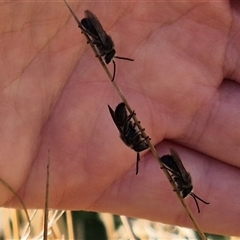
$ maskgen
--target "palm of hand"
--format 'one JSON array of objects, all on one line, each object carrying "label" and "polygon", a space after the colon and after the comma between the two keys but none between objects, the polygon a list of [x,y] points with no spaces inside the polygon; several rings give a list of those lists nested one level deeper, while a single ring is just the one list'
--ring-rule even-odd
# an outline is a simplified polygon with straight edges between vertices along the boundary
[{"label": "palm of hand", "polygon": [[[20,189],[19,194],[29,207],[42,207],[44,201],[47,155],[47,149],[51,148],[50,207],[104,211],[171,222],[178,217],[176,224],[189,224],[187,217],[179,218],[180,211],[185,214],[161,172],[157,163],[149,151],[142,155],[139,176],[134,176],[135,153],[122,144],[107,109],[107,103],[115,107],[120,100],[63,3],[31,3],[21,4],[15,3],[11,5],[1,4],[8,14],[1,26],[2,75],[0,112],[1,116],[2,141],[0,145],[2,156],[2,166],[1,177],[15,189]],[[169,145],[177,148],[192,176],[197,193],[203,198],[210,201],[212,205],[204,206],[199,220],[205,231],[229,233],[240,233],[233,224],[239,214],[236,209],[240,196],[238,192],[227,189],[238,189],[240,163],[238,159],[240,136],[238,129],[240,116],[239,105],[239,84],[223,78],[229,78],[238,81],[237,52],[236,48],[239,37],[236,30],[240,27],[232,20],[238,16],[232,14],[226,3],[203,4],[195,3],[188,4],[166,3],[109,4],[107,14],[101,4],[95,6],[84,4],[74,10],[81,20],[84,9],[90,9],[97,14],[106,30],[115,40],[117,55],[136,58],[134,63],[117,60],[117,74],[116,79],[159,152],[160,156],[167,153]],[[9,206],[9,192],[2,187],[1,202]],[[223,221],[218,216],[219,209],[225,209]],[[227,192],[230,200],[218,199]],[[171,205],[161,205],[173,201],[174,210]],[[201,222],[204,217],[210,222]],[[174,144],[164,139],[173,140]],[[16,205],[17,201],[10,202]]]}]

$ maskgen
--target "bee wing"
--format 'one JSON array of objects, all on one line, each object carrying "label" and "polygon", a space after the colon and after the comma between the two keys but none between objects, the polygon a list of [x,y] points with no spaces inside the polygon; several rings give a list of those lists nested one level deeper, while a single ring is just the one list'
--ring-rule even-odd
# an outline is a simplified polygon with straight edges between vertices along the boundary
[{"label": "bee wing", "polygon": [[82,19],[81,22],[83,26],[89,34],[90,35],[95,38],[97,38],[105,47],[108,37],[107,33],[106,33],[96,15],[91,12],[92,11],[86,10],[85,13],[85,17],[87,18]]},{"label": "bee wing", "polygon": [[180,172],[179,174],[179,169],[177,165],[176,164],[175,160],[173,159],[172,155],[165,155],[160,158],[161,160],[161,161],[168,171],[169,171],[175,175],[182,177],[181,176]]},{"label": "bee wing", "polygon": [[183,165],[180,157],[176,150],[175,150],[172,148],[170,148],[170,151],[175,163],[177,168],[178,168],[178,171],[184,181],[189,181],[190,178],[191,180],[190,174],[188,173]]},{"label": "bee wing", "polygon": [[122,133],[123,129],[121,128],[117,122],[117,121],[114,110],[108,105],[108,108],[112,118],[114,122],[120,133]]}]

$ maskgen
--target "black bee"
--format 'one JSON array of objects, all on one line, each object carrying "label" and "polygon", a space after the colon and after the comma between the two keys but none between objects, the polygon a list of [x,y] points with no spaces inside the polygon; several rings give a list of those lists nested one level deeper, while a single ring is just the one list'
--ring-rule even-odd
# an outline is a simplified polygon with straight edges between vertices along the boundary
[{"label": "black bee", "polygon": [[201,201],[206,204],[210,204],[209,203],[203,200],[193,193],[192,179],[191,178],[190,173],[187,172],[183,165],[179,155],[178,154],[174,149],[170,149],[171,155],[165,155],[161,157],[161,161],[166,169],[171,173],[171,176],[173,180],[176,184],[179,192],[183,199],[189,195],[190,195],[192,196],[197,206],[198,212],[199,213],[200,213],[200,209],[198,204],[197,199]]},{"label": "black bee", "polygon": [[146,150],[149,146],[146,141],[146,140],[147,139],[142,136],[141,131],[137,130],[136,127],[135,123],[131,121],[131,119],[135,113],[134,112],[129,115],[127,113],[126,107],[124,103],[122,102],[116,107],[115,112],[108,104],[109,111],[115,124],[117,127],[120,133],[120,137],[123,142],[128,146],[137,152],[136,171],[136,176],[138,173],[138,164],[140,160],[140,156],[139,152]]},{"label": "black bee", "polygon": [[78,27],[82,29],[91,38],[91,42],[95,45],[99,55],[104,58],[106,64],[109,64],[112,60],[114,67],[112,81],[114,80],[116,71],[116,65],[114,60],[113,59],[114,57],[120,59],[132,61],[135,61],[132,59],[123,57],[115,56],[115,52],[113,40],[112,40],[111,36],[106,33],[103,28],[100,22],[96,16],[95,14],[88,10],[85,11],[85,18],[83,18],[80,22],[70,7],[65,0],[63,0],[67,6],[74,18],[78,24]]}]

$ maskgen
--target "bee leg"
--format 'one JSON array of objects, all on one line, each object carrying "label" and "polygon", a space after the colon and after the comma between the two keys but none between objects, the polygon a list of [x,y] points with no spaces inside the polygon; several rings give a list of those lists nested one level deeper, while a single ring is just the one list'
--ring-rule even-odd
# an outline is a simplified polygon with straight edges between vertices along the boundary
[{"label": "bee leg", "polygon": [[[146,130],[144,129],[146,128],[141,129],[143,130],[139,130],[135,133],[140,133]],[[134,128],[137,127],[136,123],[134,121],[133,126]],[[139,123],[140,123],[140,122],[139,121]]]},{"label": "bee leg", "polygon": [[138,167],[140,159],[140,155],[138,151],[137,153],[137,157],[136,166],[136,176],[138,173]]},{"label": "bee leg", "polygon": [[[150,142],[151,138],[149,136],[145,137],[142,136],[142,132],[146,131],[145,130],[145,128],[141,129],[143,130],[138,130],[136,133],[136,135],[139,135],[140,134],[142,138],[145,138],[140,142],[144,142],[145,141],[146,143],[146,140],[149,140]],[[134,124],[134,128],[136,126],[135,122]]]},{"label": "bee leg", "polygon": [[[90,44],[91,42],[91,40],[87,40],[87,44]],[[83,34],[83,30],[81,33]]]},{"label": "bee leg", "polygon": [[145,140],[149,140],[150,142],[151,139],[148,135],[145,139]]},{"label": "bee leg", "polygon": [[[89,36],[87,32],[83,29],[81,25],[79,24],[78,26],[81,30],[82,35],[83,33],[88,35]],[[94,43],[90,40],[87,40],[87,44],[89,44],[90,42]]]},{"label": "bee leg", "polygon": [[131,114],[129,116],[130,120],[134,115],[136,115],[135,111],[133,110]]},{"label": "bee leg", "polygon": [[86,33],[86,31],[84,31],[84,29],[79,21],[78,26],[78,28],[82,29],[81,30],[81,34]]},{"label": "bee leg", "polygon": [[136,114],[134,110],[129,116],[128,114],[127,120],[126,118],[125,124],[129,122],[133,116],[133,115],[137,115]]},{"label": "bee leg", "polygon": [[[139,143],[146,142],[146,144],[147,144],[146,140],[149,139],[147,140],[151,140],[151,137],[150,139],[147,135],[147,137],[142,139]],[[144,137],[142,135],[141,133],[141,137]]]},{"label": "bee leg", "polygon": [[169,173],[172,178],[174,177],[174,175],[175,171],[172,170],[167,167],[163,166],[165,167],[161,167],[161,169],[166,169]]},{"label": "bee leg", "polygon": [[129,122],[133,117],[135,115],[136,115],[135,111],[133,109],[132,113],[131,113],[128,115],[126,120],[125,123]]},{"label": "bee leg", "polygon": [[[137,126],[135,121],[133,124],[134,129],[136,126]],[[139,124],[142,122],[138,121],[138,125]],[[145,130],[144,128],[143,130]]]}]

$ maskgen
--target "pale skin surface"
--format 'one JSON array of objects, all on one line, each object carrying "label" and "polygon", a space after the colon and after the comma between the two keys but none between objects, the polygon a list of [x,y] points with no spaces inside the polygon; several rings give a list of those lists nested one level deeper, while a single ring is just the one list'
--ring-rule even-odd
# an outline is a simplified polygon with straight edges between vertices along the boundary
[{"label": "pale skin surface", "polygon": [[[108,103],[113,109],[121,101],[64,3],[33,3],[1,3],[0,40],[1,67],[0,98],[0,117],[1,141],[0,176],[14,188],[29,208],[43,208],[48,150],[51,149],[50,184],[50,208],[75,209],[109,212],[191,227],[193,226],[150,151],[142,153],[138,176],[135,175],[135,165],[136,153],[122,143],[107,108]],[[240,158],[240,63],[239,59],[240,27],[240,8],[226,1],[208,3],[171,3],[167,2],[135,3],[69,3],[80,19],[84,17],[83,10],[88,9],[95,13],[101,21],[105,29],[114,39],[118,56],[135,58],[134,62],[117,60],[117,72],[116,79],[158,151],[160,156],[169,153],[169,147],[174,147],[178,152],[185,166],[192,176],[195,194],[210,202],[210,206],[199,203],[202,212],[198,215],[194,201],[190,197],[186,200],[204,231],[230,235],[240,235]],[[0,186],[0,203],[5,206],[19,207],[19,203],[5,187]],[[112,71],[112,63],[108,67]]]}]

